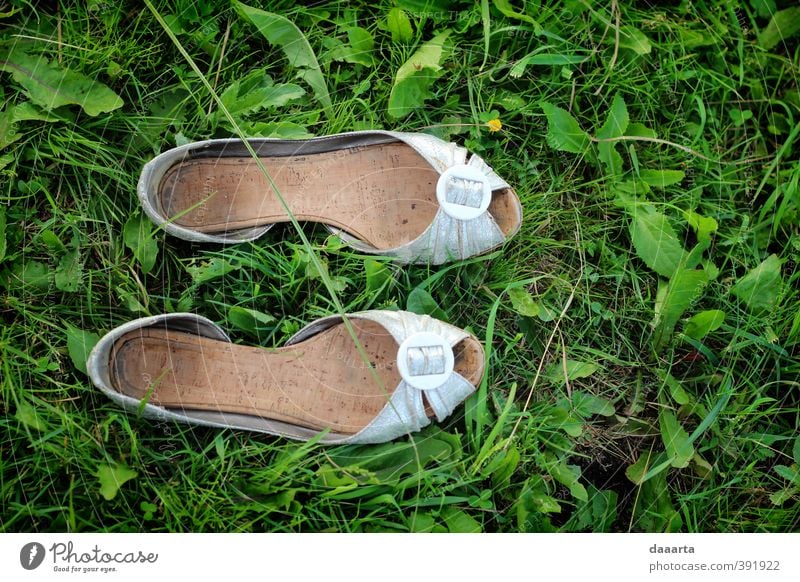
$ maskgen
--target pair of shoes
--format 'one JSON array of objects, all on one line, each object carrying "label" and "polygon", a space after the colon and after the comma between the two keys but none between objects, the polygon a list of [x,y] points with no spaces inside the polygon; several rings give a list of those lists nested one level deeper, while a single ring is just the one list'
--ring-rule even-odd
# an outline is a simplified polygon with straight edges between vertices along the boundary
[{"label": "pair of shoes", "polygon": [[[384,442],[426,427],[434,417],[441,422],[475,390],[484,372],[484,351],[476,337],[447,323],[408,312],[376,310],[319,319],[296,334],[281,348],[271,350],[234,344],[222,329],[208,319],[187,312],[137,319],[108,332],[91,351],[86,367],[94,384],[120,406],[150,418],[255,431],[300,440],[318,437],[322,444],[360,444]],[[301,141],[254,139],[248,140],[297,220],[321,223],[359,251],[391,257],[400,262],[438,264],[483,253],[499,246],[519,229],[523,217],[516,193],[479,158],[463,148],[426,135],[369,130]],[[268,180],[240,140],[226,139],[187,144],[159,155],[143,168],[137,191],[146,214],[171,235],[197,242],[235,243],[257,239],[274,224],[290,220]]]}]

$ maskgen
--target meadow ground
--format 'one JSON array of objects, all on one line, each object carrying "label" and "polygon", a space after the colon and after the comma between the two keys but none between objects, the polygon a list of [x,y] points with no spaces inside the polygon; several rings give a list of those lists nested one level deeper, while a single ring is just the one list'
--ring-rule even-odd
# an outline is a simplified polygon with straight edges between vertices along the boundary
[{"label": "meadow ground", "polygon": [[[794,531],[800,523],[800,385],[798,381],[800,217],[800,95],[798,91],[800,10],[777,0],[734,2],[465,1],[320,2],[311,7],[278,0],[244,5],[227,1],[65,2],[35,5],[15,0],[0,5],[0,529],[4,531],[502,531]],[[123,413],[92,387],[85,373],[85,354],[101,333],[138,316],[190,310],[220,322],[239,343],[279,347],[301,325],[337,310],[335,296],[345,311],[401,308],[442,318],[485,339],[489,368],[480,389],[449,422],[387,445],[327,447],[232,431],[159,424]],[[440,267],[404,267],[354,252],[320,227],[304,225],[308,245],[291,225],[276,227],[255,243],[224,247],[183,243],[152,227],[139,210],[134,188],[142,165],[162,150],[199,139],[237,135],[299,137],[374,128],[429,132],[467,146],[516,187],[525,209],[522,231],[499,252]]]}]

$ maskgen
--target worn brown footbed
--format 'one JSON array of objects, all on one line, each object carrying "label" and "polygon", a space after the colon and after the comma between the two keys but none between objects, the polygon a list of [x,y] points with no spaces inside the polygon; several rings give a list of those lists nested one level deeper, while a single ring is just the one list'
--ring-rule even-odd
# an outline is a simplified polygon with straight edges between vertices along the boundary
[{"label": "worn brown footbed", "polygon": [[[237,413],[281,421],[316,430],[328,429],[343,434],[354,434],[363,428],[378,415],[401,380],[396,364],[398,345],[392,336],[380,325],[369,320],[351,319],[352,324],[383,385],[377,384],[372,373],[363,362],[349,333],[341,323],[295,345],[274,349],[244,346],[177,331],[170,331],[153,327],[130,332],[117,341],[111,351],[111,383],[123,394],[171,409],[198,410]],[[482,346],[474,338],[466,338],[454,347],[455,370],[475,386],[480,380],[484,366]],[[434,415],[426,403],[429,416]]]},{"label": "worn brown footbed", "polygon": [[[436,186],[439,175],[421,155],[403,142],[355,147],[318,154],[260,158],[297,220],[325,223],[341,229],[380,250],[396,247],[415,239],[430,225],[439,206],[436,197]],[[159,196],[164,214],[180,226],[206,233],[215,233],[288,221],[288,216],[255,161],[248,157],[223,157],[188,160],[170,168],[161,182]],[[519,226],[518,199],[511,189],[494,191],[489,210],[506,236],[513,234]]]}]

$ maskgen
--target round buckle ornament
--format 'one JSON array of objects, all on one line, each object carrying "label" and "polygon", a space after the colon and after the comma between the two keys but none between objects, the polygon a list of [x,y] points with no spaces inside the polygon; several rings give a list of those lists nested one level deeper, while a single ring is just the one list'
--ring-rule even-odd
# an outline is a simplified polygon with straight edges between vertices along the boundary
[{"label": "round buckle ornament", "polygon": [[404,381],[413,387],[423,391],[436,389],[445,383],[452,374],[454,367],[454,356],[452,348],[440,335],[430,332],[418,332],[410,336],[400,344],[397,357],[398,369]]},{"label": "round buckle ornament", "polygon": [[466,165],[456,165],[447,169],[439,178],[436,188],[437,199],[440,205],[447,214],[459,220],[471,220],[485,213],[491,201],[492,193],[488,178],[477,167]]}]

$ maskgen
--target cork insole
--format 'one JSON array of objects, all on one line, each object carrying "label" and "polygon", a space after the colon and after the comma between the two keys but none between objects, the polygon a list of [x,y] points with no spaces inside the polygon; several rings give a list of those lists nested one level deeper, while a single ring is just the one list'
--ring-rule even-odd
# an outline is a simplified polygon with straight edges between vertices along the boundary
[{"label": "cork insole", "polygon": [[[389,249],[416,239],[430,224],[437,210],[436,187],[439,175],[414,149],[402,142],[355,147],[324,153],[260,158],[296,218],[301,221],[321,222],[341,229],[379,249]],[[180,226],[206,233],[220,233],[231,230],[265,225],[289,220],[273,190],[253,159],[248,157],[193,158],[171,167],[161,182],[159,196],[164,214]],[[505,234],[510,235],[518,226],[518,200],[512,190],[494,192],[490,211]]]},{"label": "cork insole", "polygon": [[[377,384],[372,373],[363,362],[351,337],[343,324],[338,324],[296,345],[273,349],[243,346],[182,332],[152,327],[131,332],[118,340],[111,354],[111,379],[116,389],[129,396],[168,408],[238,413],[281,421],[317,430],[328,429],[345,434],[354,434],[367,425],[382,409],[402,378],[396,368],[397,342],[380,324],[365,320],[352,319],[352,323],[384,387]],[[480,381],[483,370],[483,351],[478,341],[468,338],[455,347],[456,370],[475,385]]]}]

